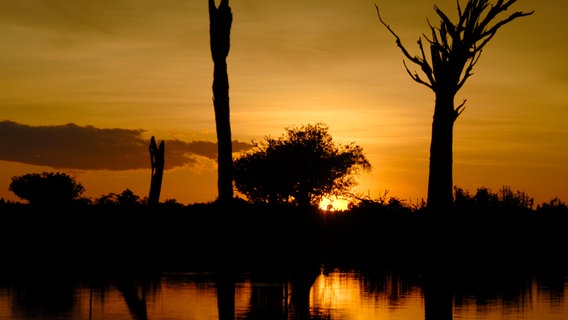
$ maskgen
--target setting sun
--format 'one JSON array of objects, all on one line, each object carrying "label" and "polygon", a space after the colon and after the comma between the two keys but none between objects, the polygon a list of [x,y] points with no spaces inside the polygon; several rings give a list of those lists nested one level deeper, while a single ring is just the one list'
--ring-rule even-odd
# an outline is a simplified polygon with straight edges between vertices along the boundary
[{"label": "setting sun", "polygon": [[319,208],[323,211],[332,213],[333,212],[340,212],[348,209],[348,207],[350,203],[350,201],[343,199],[338,198],[334,197],[336,198],[326,198],[320,202]]}]

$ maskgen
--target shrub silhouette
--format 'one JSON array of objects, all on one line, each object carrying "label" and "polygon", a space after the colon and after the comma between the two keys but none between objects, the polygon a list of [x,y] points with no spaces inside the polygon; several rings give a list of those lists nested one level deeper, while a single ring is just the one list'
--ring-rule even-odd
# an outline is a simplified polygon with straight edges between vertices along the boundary
[{"label": "shrub silhouette", "polygon": [[149,199],[142,199],[131,190],[127,188],[119,194],[115,193],[111,193],[101,196],[95,200],[95,204],[101,207],[110,207],[133,208],[138,207],[143,205]]},{"label": "shrub silhouette", "polygon": [[352,143],[348,145],[336,145],[328,131],[328,127],[323,123],[318,124],[287,128],[285,134],[277,139],[266,137],[264,141],[255,145],[256,149],[236,159],[234,165],[234,180],[237,190],[246,196],[252,203],[285,204],[292,204],[303,208],[318,205],[324,196],[335,195],[345,195],[356,183],[353,176],[363,169],[367,170],[372,167],[364,155],[361,147]]},{"label": "shrub silhouette", "polygon": [[84,191],[84,187],[73,178],[64,173],[56,172],[44,172],[40,173],[34,173],[26,174],[21,176],[13,177],[8,189],[21,199],[26,200],[32,205],[51,206],[61,206],[70,205],[80,197]]}]

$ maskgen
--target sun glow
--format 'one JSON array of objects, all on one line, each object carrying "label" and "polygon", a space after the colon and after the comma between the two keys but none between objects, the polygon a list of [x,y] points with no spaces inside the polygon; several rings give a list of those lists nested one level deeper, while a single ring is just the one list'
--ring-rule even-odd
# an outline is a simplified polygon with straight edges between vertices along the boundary
[{"label": "sun glow", "polygon": [[347,200],[335,197],[331,197],[333,198],[325,198],[320,202],[319,206],[320,210],[330,213],[344,211],[348,209],[348,206],[350,202]]}]

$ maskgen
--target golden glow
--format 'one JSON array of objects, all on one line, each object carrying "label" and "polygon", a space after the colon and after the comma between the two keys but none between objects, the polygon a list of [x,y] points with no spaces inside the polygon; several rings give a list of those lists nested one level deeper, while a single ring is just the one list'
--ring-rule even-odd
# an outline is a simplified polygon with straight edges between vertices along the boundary
[{"label": "golden glow", "polygon": [[419,290],[412,291],[410,296],[401,297],[396,310],[393,307],[388,295],[384,294],[377,294],[376,296],[364,292],[361,281],[353,274],[344,272],[342,273],[333,271],[326,275],[322,274],[315,281],[310,292],[310,306],[313,311],[325,313],[326,311],[345,316],[350,319],[368,320],[375,319],[403,319],[407,320],[420,319],[424,319],[424,315],[422,299]]},{"label": "golden glow", "polygon": [[[182,279],[164,278],[146,291],[141,284],[134,284],[142,305],[129,304],[125,294],[112,285],[102,287],[77,284],[77,290],[64,291],[65,296],[58,296],[59,290],[44,285],[44,295],[51,295],[55,303],[68,303],[68,298],[73,298],[68,313],[63,310],[65,318],[90,319],[170,319],[174,320],[189,319],[219,319],[219,305],[234,306],[235,318],[258,318],[266,315],[267,311],[281,312],[285,315],[292,315],[295,311],[290,299],[295,287],[285,287],[280,278],[276,281],[254,282],[247,280],[235,283],[234,300],[229,296],[223,296],[226,300],[220,304],[217,287],[211,273],[203,278],[187,278],[181,273]],[[419,286],[402,286],[391,277],[366,281],[362,273],[330,270],[316,278],[309,292],[309,298],[303,295],[301,305],[308,304],[310,315],[324,319],[378,320],[416,320],[425,318],[425,307],[423,291]],[[561,288],[543,288],[535,277],[529,290],[507,292],[507,296],[495,295],[494,299],[480,303],[475,295],[464,297],[459,305],[453,305],[454,318],[465,319],[532,319],[565,320],[568,313],[568,287],[562,288],[562,279],[558,279]],[[44,319],[62,318],[62,312],[54,313],[33,304],[28,311],[26,302],[18,303],[19,293],[0,289],[0,319],[20,319],[23,313],[45,310]],[[29,285],[40,285],[31,279]]]},{"label": "golden glow", "polygon": [[348,208],[350,201],[344,199],[340,199],[336,197],[331,197],[333,198],[325,198],[320,202],[319,207],[321,210],[330,213],[336,212],[340,212],[348,209]]}]

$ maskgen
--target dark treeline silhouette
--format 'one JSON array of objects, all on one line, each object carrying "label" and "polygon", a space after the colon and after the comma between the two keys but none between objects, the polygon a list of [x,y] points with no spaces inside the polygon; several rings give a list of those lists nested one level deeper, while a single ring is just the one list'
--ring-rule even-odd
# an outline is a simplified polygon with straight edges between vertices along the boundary
[{"label": "dark treeline silhouette", "polygon": [[79,201],[64,210],[50,210],[27,204],[0,200],[0,223],[5,229],[0,238],[1,249],[9,256],[22,256],[14,264],[49,260],[55,265],[81,265],[78,261],[87,262],[86,266],[99,265],[102,269],[155,268],[205,269],[221,265],[230,265],[239,268],[285,267],[298,261],[319,263],[330,262],[342,264],[408,264],[426,266],[433,261],[441,263],[451,261],[446,268],[482,268],[488,263],[516,268],[547,266],[566,267],[562,254],[566,247],[565,231],[568,224],[568,207],[558,198],[535,206],[531,198],[523,192],[514,192],[507,186],[496,192],[481,187],[473,195],[457,187],[452,216],[441,222],[426,214],[424,205],[412,205],[397,198],[361,199],[344,211],[327,212],[317,208],[299,209],[295,207],[252,204],[243,200],[235,202],[229,211],[217,202],[185,205],[173,201],[161,203],[153,207],[145,206],[145,201],[128,190],[118,195],[102,197],[93,201]]}]

